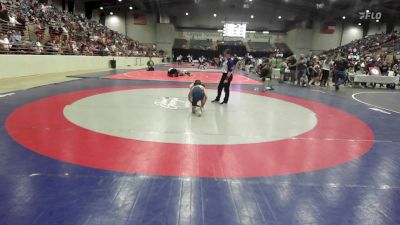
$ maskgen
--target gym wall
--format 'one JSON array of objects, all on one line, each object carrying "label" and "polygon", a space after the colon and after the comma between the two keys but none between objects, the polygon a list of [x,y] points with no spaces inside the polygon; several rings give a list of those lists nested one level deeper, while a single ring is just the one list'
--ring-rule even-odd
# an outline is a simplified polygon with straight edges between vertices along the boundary
[{"label": "gym wall", "polygon": [[[114,58],[117,62],[117,68],[145,68],[147,63],[148,57],[115,57],[107,56],[103,57],[99,56],[63,56],[55,55],[57,56],[41,55],[0,55],[0,75],[0,79],[7,78],[18,77],[42,74],[60,73],[77,71],[110,69],[110,61]],[[153,58],[154,64],[160,64],[162,59],[160,58]]]}]

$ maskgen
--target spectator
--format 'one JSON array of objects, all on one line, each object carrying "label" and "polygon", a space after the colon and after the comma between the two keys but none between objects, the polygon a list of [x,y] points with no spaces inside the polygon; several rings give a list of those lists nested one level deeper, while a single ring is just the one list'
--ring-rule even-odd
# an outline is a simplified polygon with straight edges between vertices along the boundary
[{"label": "spectator", "polygon": [[306,76],[307,63],[307,59],[305,58],[303,54],[301,54],[298,61],[297,60],[296,67],[296,71],[297,85],[301,86],[301,78],[304,76]]},{"label": "spectator", "polygon": [[154,60],[153,62],[152,57],[149,57],[149,59],[147,63],[148,69],[148,71],[154,71]]},{"label": "spectator", "polygon": [[341,84],[345,81],[346,77],[346,69],[348,69],[349,65],[347,59],[344,58],[344,54],[342,54],[342,55],[338,57],[334,64],[335,70],[335,90],[338,91],[340,87]]},{"label": "spectator", "polygon": [[8,39],[5,35],[1,34],[0,35],[0,44],[3,50],[5,51],[9,51],[10,47],[10,43]]},{"label": "spectator", "polygon": [[327,56],[324,60],[322,64],[322,75],[320,83],[320,86],[326,86],[327,84],[330,72],[333,65],[332,59],[331,56]]},{"label": "spectator", "polygon": [[288,67],[290,71],[290,75],[291,83],[294,84],[295,84],[296,78],[296,65],[297,61],[294,55],[293,55],[291,56],[287,59],[287,61]]},{"label": "spectator", "polygon": [[9,22],[11,26],[15,27],[16,25],[20,25],[22,24],[18,22],[15,15],[13,14],[12,13],[9,17]]}]

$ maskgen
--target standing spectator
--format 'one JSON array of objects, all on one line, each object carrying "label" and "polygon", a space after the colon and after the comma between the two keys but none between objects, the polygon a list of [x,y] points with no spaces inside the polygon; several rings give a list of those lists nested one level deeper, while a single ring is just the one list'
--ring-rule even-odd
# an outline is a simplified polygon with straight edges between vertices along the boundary
[{"label": "standing spectator", "polygon": [[346,70],[348,67],[348,63],[347,59],[344,58],[344,54],[341,54],[335,62],[334,64],[335,68],[335,90],[338,91],[341,84],[345,81],[346,77]]},{"label": "standing spectator", "polygon": [[320,86],[326,86],[328,81],[329,76],[332,66],[333,63],[332,62],[331,56],[327,56],[324,60],[322,64],[322,78],[321,76]]},{"label": "standing spectator", "polygon": [[294,55],[290,56],[287,60],[288,68],[290,71],[290,79],[292,84],[295,84],[296,78],[296,65],[297,61]]},{"label": "standing spectator", "polygon": [[315,84],[314,79],[315,79],[315,75],[316,71],[314,69],[315,64],[313,60],[312,59],[307,62],[307,71],[308,83],[309,85],[311,81],[311,85],[314,85]]},{"label": "standing spectator", "polygon": [[315,73],[314,76],[315,74],[313,81],[312,80],[312,85],[315,85],[315,82],[320,79],[321,73],[321,66],[319,61],[317,60],[315,64],[314,65],[313,69]]},{"label": "standing spectator", "polygon": [[177,59],[178,65],[181,65],[182,63],[183,56],[181,54],[179,55],[178,55]]},{"label": "standing spectator", "polygon": [[304,54],[301,54],[298,61],[297,60],[296,67],[296,71],[297,85],[301,86],[301,78],[304,76],[306,76],[307,63],[307,59],[304,56]]}]

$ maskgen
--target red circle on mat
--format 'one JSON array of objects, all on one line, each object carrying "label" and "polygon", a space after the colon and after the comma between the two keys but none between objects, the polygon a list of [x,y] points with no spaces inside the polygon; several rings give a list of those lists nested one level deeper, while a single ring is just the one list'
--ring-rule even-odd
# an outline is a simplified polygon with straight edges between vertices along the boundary
[{"label": "red circle on mat", "polygon": [[368,151],[374,143],[374,135],[370,128],[363,122],[351,114],[326,105],[298,98],[275,94],[239,90],[241,92],[271,97],[300,105],[309,109],[316,113],[318,122],[314,129],[293,138],[269,142],[249,144],[221,145],[196,145],[165,143],[127,139],[101,134],[78,126],[68,121],[63,114],[64,107],[80,99],[97,94],[121,90],[147,88],[173,88],[170,86],[136,86],[132,87],[102,88],[69,93],[48,97],[20,107],[7,118],[6,129],[13,139],[30,150],[51,158],[78,165],[113,171],[151,175],[232,178],[258,177],[298,173],[332,167],[359,157]]}]

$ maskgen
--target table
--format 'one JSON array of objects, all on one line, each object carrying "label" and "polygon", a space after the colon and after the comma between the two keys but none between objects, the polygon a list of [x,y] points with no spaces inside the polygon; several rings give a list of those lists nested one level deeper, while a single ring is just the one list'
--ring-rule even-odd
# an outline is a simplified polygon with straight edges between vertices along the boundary
[{"label": "table", "polygon": [[379,76],[367,75],[349,74],[349,78],[351,82],[356,83],[367,83],[386,84],[398,84],[400,76]]}]

